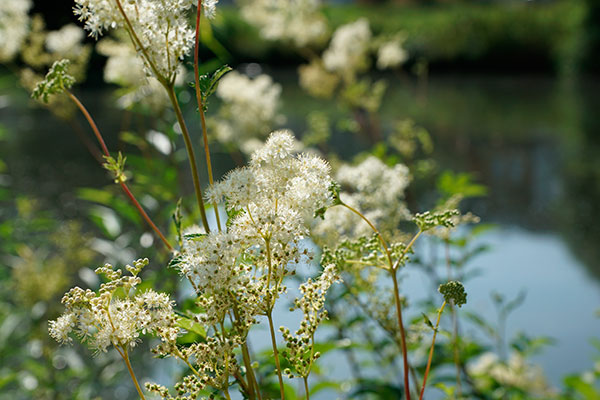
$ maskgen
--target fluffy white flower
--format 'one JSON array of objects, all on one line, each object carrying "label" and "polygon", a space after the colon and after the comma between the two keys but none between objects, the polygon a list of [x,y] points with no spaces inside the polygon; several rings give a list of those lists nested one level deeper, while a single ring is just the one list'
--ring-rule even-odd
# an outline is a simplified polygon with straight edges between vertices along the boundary
[{"label": "fluffy white flower", "polygon": [[363,70],[368,66],[369,62],[368,56],[370,43],[372,36],[370,29],[368,19],[362,18],[354,22],[341,26],[334,32],[330,45],[323,54],[323,60],[325,68],[331,71],[339,72],[348,75],[352,75]]},{"label": "fluffy white flower", "polygon": [[234,71],[222,78],[217,89],[216,95],[224,101],[217,116],[211,120],[211,131],[215,133],[217,139],[223,144],[236,146],[248,155],[256,148],[255,142],[257,138],[262,138],[265,131],[269,131],[279,118],[277,111],[280,102],[281,86],[273,81],[269,75],[261,74],[253,79]]},{"label": "fluffy white flower", "polygon": [[76,0],[75,13],[81,21],[85,21],[85,27],[93,37],[97,37],[108,29],[121,28],[130,29],[121,12],[121,8],[129,21],[134,34],[139,41],[134,40],[135,47],[143,47],[139,54],[147,56],[145,62],[147,75],[158,74],[169,81],[176,75],[181,61],[189,52],[195,42],[195,31],[190,25],[188,15],[195,2],[191,0],[167,0],[163,1],[143,0],[132,1],[118,0]]},{"label": "fluffy white flower", "polygon": [[203,5],[204,14],[207,18],[212,19],[215,17],[216,13],[216,6],[219,0],[203,0],[202,7]]},{"label": "fluffy white flower", "polygon": [[28,13],[32,5],[31,0],[2,0],[0,3],[0,62],[6,62],[11,60],[15,57],[22,45],[25,38],[29,31],[29,18]]},{"label": "fluffy white flower", "polygon": [[[392,235],[397,228],[399,223],[410,218],[410,214],[404,201],[404,193],[411,179],[408,168],[404,165],[400,164],[390,167],[374,156],[370,156],[357,166],[343,165],[337,171],[336,178],[344,190],[340,196],[345,203],[360,210],[367,218],[382,230]],[[324,221],[320,221],[315,228],[315,232],[327,241],[335,240],[340,235],[352,238],[370,234],[372,229],[357,216],[342,207],[334,207],[327,210]]]},{"label": "fluffy white flower", "polygon": [[[74,287],[61,299],[67,311],[56,320],[49,323],[49,334],[60,343],[71,343],[69,334],[73,332],[83,340],[88,341],[93,348],[103,353],[112,345],[122,347],[134,347],[140,339],[140,335],[150,333],[160,336],[163,341],[174,343],[179,333],[173,308],[174,303],[168,295],[155,292],[151,290],[135,295],[131,295],[142,280],[136,276],[146,264],[148,260],[140,260],[125,268],[133,275],[122,276],[122,270],[115,270],[109,265],[97,269],[96,273],[103,274],[108,278],[108,282],[101,285],[98,293]],[[112,295],[118,289],[123,289],[128,295],[122,299]]]},{"label": "fluffy white flower", "polygon": [[408,54],[402,46],[401,40],[396,39],[386,42],[379,47],[377,55],[377,68],[382,69],[394,68],[403,64],[408,58]]},{"label": "fluffy white flower", "polygon": [[84,31],[79,27],[73,24],[64,25],[60,30],[50,32],[47,34],[45,43],[47,48],[50,52],[61,56],[62,57],[76,56],[82,49],[82,42],[85,36]]},{"label": "fluffy white flower", "polygon": [[[161,110],[169,104],[169,99],[164,89],[155,77],[147,76],[144,70],[144,63],[130,43],[122,42],[111,39],[104,39],[99,42],[96,47],[99,53],[108,57],[104,70],[104,80],[109,83],[113,83],[121,86],[127,90],[120,96],[117,103],[121,108],[126,109],[131,107],[136,104],[140,103],[149,107],[153,110]],[[185,79],[185,70],[183,66],[179,66],[175,85],[181,85]]]},{"label": "fluffy white flower", "polygon": [[261,36],[268,40],[282,40],[290,42],[299,48],[322,42],[327,36],[327,24],[325,18],[320,14],[321,0],[247,0],[241,2],[241,14],[247,22],[259,28]]}]

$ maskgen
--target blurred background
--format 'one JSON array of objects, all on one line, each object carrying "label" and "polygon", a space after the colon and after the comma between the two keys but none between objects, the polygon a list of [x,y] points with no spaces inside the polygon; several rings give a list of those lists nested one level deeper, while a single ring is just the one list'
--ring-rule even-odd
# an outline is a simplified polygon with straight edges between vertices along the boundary
[{"label": "blurred background", "polygon": [[[488,250],[472,260],[474,274],[467,284],[470,310],[494,320],[501,319],[493,294],[500,294],[505,299],[519,299],[519,306],[505,319],[506,338],[522,332],[531,337],[546,337],[547,346],[530,359],[541,366],[552,386],[563,387],[566,377],[594,367],[600,330],[600,145],[600,0],[368,1],[335,0],[324,3],[323,13],[332,29],[365,16],[374,34],[403,32],[408,58],[400,71],[372,71],[373,79],[385,78],[389,84],[379,111],[379,123],[384,127],[400,117],[427,131],[435,147],[430,156],[438,169],[461,172],[488,189],[486,195],[467,199],[466,208],[494,227],[474,240]],[[0,398],[91,398],[100,393],[107,398],[134,398],[110,354],[97,356],[94,367],[84,367],[87,350],[59,347],[47,338],[45,321],[60,312],[60,295],[73,284],[95,284],[88,268],[108,260],[118,262],[151,252],[152,238],[124,200],[104,188],[111,183],[85,147],[89,134],[83,120],[69,124],[32,103],[15,74],[22,62],[0,65],[0,286]],[[337,106],[299,90],[296,70],[304,59],[289,44],[264,40],[256,29],[241,18],[233,2],[222,0],[210,35],[217,45],[202,47],[201,59],[221,61],[252,76],[267,72],[281,87],[281,113],[287,117],[284,126],[301,135],[309,130],[305,116],[315,109],[333,115],[341,113]],[[93,50],[79,93],[104,130],[110,148],[129,150],[134,143],[118,134],[130,126],[152,127],[152,115],[128,114],[115,106],[114,89],[102,81],[106,57]],[[131,167],[141,169],[138,184],[153,195],[144,204],[167,224],[172,209],[160,206],[174,199],[160,193],[167,187],[178,187],[177,175],[159,167],[150,167],[141,144],[131,158]],[[72,12],[72,0],[35,1],[29,14],[41,14],[49,31],[77,21]],[[333,125],[329,144],[342,157],[350,158],[372,144],[367,139],[346,140],[343,130]],[[416,266],[402,283],[408,296],[420,298],[430,285]],[[214,154],[219,175],[236,165],[236,157],[223,150]],[[169,275],[164,288],[177,286],[177,274],[159,269],[167,254],[156,254],[155,276]],[[179,95],[189,114],[194,112],[191,98]],[[428,201],[426,196],[412,200],[417,204]]]}]

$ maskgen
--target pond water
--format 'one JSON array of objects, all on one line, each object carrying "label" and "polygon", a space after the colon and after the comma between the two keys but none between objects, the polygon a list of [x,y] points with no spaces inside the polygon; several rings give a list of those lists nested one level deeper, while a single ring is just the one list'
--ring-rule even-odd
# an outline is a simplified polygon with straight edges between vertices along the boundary
[{"label": "pond water", "polygon": [[[474,260],[483,273],[467,283],[469,308],[492,318],[496,315],[489,296],[494,290],[513,298],[521,289],[527,292],[527,299],[508,319],[507,333],[509,337],[517,331],[553,337],[557,342],[534,359],[541,363],[552,383],[559,386],[563,374],[589,369],[597,352],[588,340],[600,334],[600,319],[595,315],[600,306],[600,220],[600,123],[595,116],[600,105],[600,82],[590,79],[579,83],[559,82],[549,77],[461,76],[432,76],[426,81],[417,82],[402,76],[391,77],[392,85],[384,101],[382,120],[384,125],[393,118],[411,118],[431,132],[436,144],[435,157],[440,166],[474,173],[478,181],[489,187],[489,196],[469,202],[469,207],[486,222],[494,223],[497,227],[479,240],[491,245],[491,250]],[[49,198],[64,217],[73,217],[68,204],[73,188],[94,185],[105,180],[103,173],[62,123],[50,119],[45,111],[28,111],[25,97],[1,96],[0,101],[0,122],[4,127],[5,142],[0,150],[0,157],[8,164],[16,188],[22,193]],[[293,111],[288,121],[292,126],[300,124],[308,109],[321,106],[310,103],[295,90],[291,72],[275,72],[275,80],[283,82],[284,114]],[[410,270],[403,284],[404,291],[411,297],[430,290],[424,277],[417,270]],[[91,109],[106,107],[107,97],[87,94]],[[118,121],[101,121],[108,131],[117,129]],[[320,104],[327,111],[328,104]]]}]

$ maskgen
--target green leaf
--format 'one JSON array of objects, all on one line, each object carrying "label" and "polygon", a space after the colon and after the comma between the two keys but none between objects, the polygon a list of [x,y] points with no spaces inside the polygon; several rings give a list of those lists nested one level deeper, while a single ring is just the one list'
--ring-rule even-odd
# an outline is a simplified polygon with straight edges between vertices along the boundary
[{"label": "green leaf", "polygon": [[200,337],[206,338],[206,332],[204,328],[200,324],[189,318],[184,316],[179,316],[177,322],[178,326],[190,332],[196,333],[196,334],[202,336]]},{"label": "green leaf", "polygon": [[43,80],[37,84],[32,93],[32,98],[37,99],[47,104],[50,96],[50,95],[62,93],[66,90],[71,88],[76,82],[75,78],[68,74],[67,71],[71,61],[63,59],[55,62],[51,67],[44,80]]},{"label": "green leaf", "polygon": [[175,210],[172,216],[174,223],[177,235],[179,246],[181,247],[183,243],[182,230],[182,217],[181,208],[182,200],[180,197],[177,202]]},{"label": "green leaf", "polygon": [[425,313],[422,313],[423,318],[426,325],[429,326],[432,330],[436,330],[435,329],[431,321]]},{"label": "green leaf", "polygon": [[202,101],[204,110],[205,112],[207,109],[208,98],[216,91],[219,82],[222,77],[233,69],[227,65],[223,65],[212,74],[205,74],[199,76],[199,85],[202,97]]}]

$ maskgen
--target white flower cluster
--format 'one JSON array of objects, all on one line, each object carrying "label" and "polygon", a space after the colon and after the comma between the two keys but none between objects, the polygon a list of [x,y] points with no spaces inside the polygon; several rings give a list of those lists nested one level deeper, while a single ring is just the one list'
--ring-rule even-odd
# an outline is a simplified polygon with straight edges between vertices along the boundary
[{"label": "white flower cluster", "polygon": [[398,67],[404,63],[408,58],[408,54],[406,50],[402,47],[402,40],[398,38],[391,40],[384,43],[379,47],[377,54],[377,67],[380,69],[389,69]]},{"label": "white flower cluster", "polygon": [[300,86],[312,95],[316,97],[330,98],[333,94],[340,81],[340,76],[332,72],[327,71],[320,60],[313,60],[311,63],[302,65],[298,68],[298,70],[300,81]]},{"label": "white flower cluster", "polygon": [[[166,0],[162,1],[148,0],[76,0],[75,14],[79,16],[80,20],[85,21],[85,27],[93,37],[97,37],[107,29],[123,28],[129,31],[137,49],[143,54],[148,75],[157,75],[169,81],[176,75],[180,62],[193,46],[195,38],[195,32],[189,22],[189,11],[195,3],[193,0]],[[214,1],[208,4],[214,7]]]},{"label": "white flower cluster", "polygon": [[215,94],[224,101],[217,116],[211,120],[211,131],[215,133],[217,140],[226,145],[234,145],[242,150],[245,154],[250,154],[262,145],[262,134],[274,126],[280,117],[277,113],[280,101],[281,86],[273,81],[269,75],[262,74],[252,79],[245,75],[233,71],[222,78]]},{"label": "white flower cluster", "polygon": [[[357,166],[341,165],[336,175],[336,179],[345,190],[340,195],[343,202],[359,210],[382,231],[393,234],[401,221],[410,219],[410,213],[404,201],[404,193],[411,179],[408,168],[404,165],[400,164],[390,167],[374,156],[370,156]],[[329,242],[341,236],[352,238],[372,234],[371,228],[356,215],[343,207],[331,207],[325,214],[325,219],[319,222],[315,228],[315,233],[324,238]]]},{"label": "white flower cluster", "polygon": [[313,361],[320,357],[320,353],[314,353],[314,336],[318,327],[323,320],[328,318],[327,310],[324,309],[325,303],[325,297],[327,292],[333,283],[341,281],[335,266],[336,265],[332,264],[325,267],[320,277],[314,281],[310,278],[299,287],[302,297],[295,299],[294,304],[290,311],[297,309],[302,311],[304,316],[299,328],[294,335],[286,327],[281,327],[280,330],[286,343],[286,348],[282,353],[294,369],[293,373],[290,369],[286,373],[291,379],[296,374],[302,377],[307,377],[310,372]]},{"label": "white flower cluster", "polygon": [[254,315],[263,314],[267,311],[262,305],[268,296],[271,302],[280,293],[282,279],[308,253],[300,248],[299,241],[308,234],[306,226],[317,210],[329,203],[328,189],[331,181],[328,164],[320,158],[302,154],[297,156],[292,153],[297,143],[292,135],[283,130],[272,134],[263,148],[254,153],[249,166],[232,171],[225,179],[212,187],[208,195],[210,203],[219,203],[224,201],[230,215],[227,232],[212,232],[207,235],[187,235],[179,264],[180,271],[190,278],[198,292],[206,298],[205,308],[212,311],[204,319],[212,323],[221,319],[227,310],[236,307],[251,321]]},{"label": "white flower cluster", "polygon": [[248,23],[259,28],[261,36],[268,40],[277,40],[288,41],[300,48],[320,43],[327,38],[328,30],[326,20],[320,13],[321,0],[243,0],[241,4],[241,14]]},{"label": "white flower cluster", "polygon": [[322,56],[324,65],[327,70],[340,73],[346,77],[353,77],[356,73],[364,71],[369,65],[369,54],[372,36],[370,29],[368,19],[362,18],[354,22],[341,26],[334,32],[330,45],[325,51]]},{"label": "white flower cluster", "polygon": [[7,62],[12,60],[18,53],[29,31],[29,18],[28,13],[32,5],[31,0],[2,0],[0,3],[0,62]]},{"label": "white flower cluster", "polygon": [[527,363],[526,359],[519,353],[513,353],[506,362],[501,361],[497,355],[490,352],[481,355],[476,362],[467,366],[468,373],[474,378],[476,386],[482,389],[487,389],[494,387],[498,384],[503,387],[511,387],[519,389],[530,395],[540,398],[547,398],[552,397],[553,392],[547,381],[541,368]]},{"label": "white flower cluster", "polygon": [[[50,321],[49,332],[52,337],[61,343],[68,343],[72,341],[70,334],[74,333],[97,351],[105,352],[110,345],[124,349],[134,347],[139,340],[141,334],[154,334],[161,337],[164,342],[175,343],[180,330],[176,325],[176,317],[173,311],[173,304],[168,295],[149,290],[145,292],[132,295],[142,280],[137,276],[143,267],[148,264],[148,259],[134,261],[134,266],[126,266],[131,276],[122,276],[122,270],[115,270],[108,264],[97,269],[96,273],[105,275],[109,281],[101,285],[98,293],[76,287],[72,289],[61,300],[67,311],[55,321]],[[128,294],[122,298],[114,294],[119,289]]]},{"label": "white flower cluster", "polygon": [[64,58],[76,57],[81,52],[83,48],[82,42],[85,35],[84,31],[79,27],[73,24],[69,24],[56,31],[48,32],[45,42],[46,47],[49,52]]},{"label": "white flower cluster", "polygon": [[[126,109],[130,108],[136,104],[142,104],[149,107],[154,111],[160,111],[169,104],[169,99],[164,89],[155,77],[151,76],[147,76],[144,71],[144,64],[141,58],[139,58],[131,44],[124,41],[119,41],[111,39],[104,39],[98,43],[96,47],[98,52],[108,58],[104,70],[104,81],[116,84],[126,89],[121,93],[117,103],[121,108]],[[180,66],[177,74],[176,85],[181,85],[185,79],[185,68]]]}]

